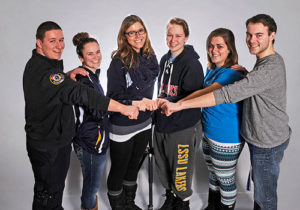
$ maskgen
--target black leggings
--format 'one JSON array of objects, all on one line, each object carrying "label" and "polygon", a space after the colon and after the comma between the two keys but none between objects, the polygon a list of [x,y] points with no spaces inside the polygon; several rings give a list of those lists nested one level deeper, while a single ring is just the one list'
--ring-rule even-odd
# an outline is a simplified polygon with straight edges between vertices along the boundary
[{"label": "black leggings", "polygon": [[123,180],[130,182],[136,182],[139,169],[138,167],[140,162],[148,143],[152,138],[152,133],[151,129],[149,129],[137,134],[127,141],[123,142],[117,142],[110,140],[110,146],[111,168],[108,177],[107,181],[108,191],[121,191],[122,189]]}]

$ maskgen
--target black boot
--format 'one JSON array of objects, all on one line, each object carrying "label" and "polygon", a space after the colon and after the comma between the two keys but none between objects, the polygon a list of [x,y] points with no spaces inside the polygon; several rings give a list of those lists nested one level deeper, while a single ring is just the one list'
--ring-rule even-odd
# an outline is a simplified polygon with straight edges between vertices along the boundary
[{"label": "black boot", "polygon": [[166,194],[165,195],[166,199],[163,205],[162,206],[159,210],[173,210],[173,207],[175,203],[175,197],[173,193],[172,194],[171,190],[166,190]]},{"label": "black boot", "polygon": [[260,206],[254,201],[254,210],[261,210]]},{"label": "black boot", "polygon": [[221,200],[221,196],[220,191],[216,191],[209,189],[208,202],[208,206],[203,210],[219,210],[220,208]]},{"label": "black boot", "polygon": [[123,185],[123,188],[125,192],[125,209],[128,210],[143,210],[137,206],[134,201],[136,195],[137,185],[138,184],[136,184],[131,186]]},{"label": "black boot", "polygon": [[220,207],[221,205],[220,210],[234,210],[235,204],[234,202],[232,205],[224,205],[222,202],[221,204]]},{"label": "black boot", "polygon": [[181,198],[177,197],[175,199],[175,203],[173,209],[176,210],[190,210],[189,205],[189,200],[187,201],[183,201]]},{"label": "black boot", "polygon": [[111,195],[108,193],[107,193],[109,200],[112,210],[123,210],[125,209],[124,196],[123,192],[120,194],[115,196]]}]

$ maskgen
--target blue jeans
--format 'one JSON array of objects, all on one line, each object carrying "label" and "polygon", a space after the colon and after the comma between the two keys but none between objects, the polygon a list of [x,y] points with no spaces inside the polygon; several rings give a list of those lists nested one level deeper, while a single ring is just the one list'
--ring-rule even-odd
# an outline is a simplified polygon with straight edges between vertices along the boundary
[{"label": "blue jeans", "polygon": [[260,206],[261,210],[277,210],[277,183],[279,175],[280,169],[280,163],[283,157],[285,149],[286,149],[289,143],[289,139],[287,141],[280,145],[276,147],[270,148],[260,148],[249,143],[248,144],[250,151],[251,157],[252,173],[252,177],[254,184],[254,201]]},{"label": "blue jeans", "polygon": [[106,154],[102,154],[100,155],[96,154],[92,154],[86,151],[79,145],[75,143],[73,143],[74,149],[77,156],[80,161],[83,177],[83,183],[81,199],[81,207],[85,209],[91,209],[95,207],[96,203],[96,196],[98,191],[100,187],[101,179],[103,174],[107,156]]}]

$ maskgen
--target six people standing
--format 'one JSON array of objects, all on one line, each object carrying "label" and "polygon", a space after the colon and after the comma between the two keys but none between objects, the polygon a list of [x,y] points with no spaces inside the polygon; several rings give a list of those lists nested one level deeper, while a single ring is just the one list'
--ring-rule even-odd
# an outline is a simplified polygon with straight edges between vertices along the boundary
[{"label": "six people standing", "polygon": [[[288,125],[288,117],[286,113],[286,82],[284,60],[273,48],[277,27],[273,18],[263,13],[246,20],[247,36],[246,40],[250,53],[256,55],[257,59],[254,69],[241,81],[241,66],[234,66],[238,60],[233,34],[229,29],[220,28],[213,31],[207,38],[208,67],[204,81],[203,71],[197,54],[191,45],[186,44],[189,37],[189,29],[186,21],[180,18],[172,18],[167,25],[167,35],[166,40],[170,51],[162,57],[159,66],[149,39],[148,32],[143,22],[138,16],[130,15],[123,20],[118,36],[118,48],[112,54],[112,60],[107,72],[108,78],[107,95],[116,101],[106,98],[98,79],[101,56],[98,42],[86,33],[79,33],[74,38],[74,43],[84,71],[77,75],[77,81],[95,90],[94,91],[69,80],[63,72],[60,57],[64,48],[64,40],[61,28],[56,23],[48,21],[40,25],[37,31],[37,44],[32,57],[26,66],[23,79],[26,105],[26,126],[28,155],[32,164],[35,178],[33,209],[62,209],[62,195],[70,157],[70,140],[74,134],[74,125],[72,121],[70,104],[75,104],[76,122],[76,134],[74,138],[74,148],[81,163],[83,175],[82,209],[97,209],[97,193],[104,168],[109,137],[110,144],[111,168],[107,179],[108,195],[112,209],[141,209],[134,202],[137,186],[138,167],[148,142],[154,140],[154,153],[159,177],[166,192],[166,200],[160,209],[189,209],[189,200],[192,194],[192,178],[196,150],[202,137],[202,123],[204,135],[202,146],[203,152],[209,171],[209,194],[208,205],[205,210],[234,209],[236,199],[235,170],[236,164],[245,139],[249,146],[254,186],[254,210],[277,209],[277,195],[276,191],[280,163],[288,144],[291,131]],[[154,84],[158,75],[158,100],[152,101]],[[52,107],[60,107],[61,112],[51,116],[47,115]],[[43,107],[41,112],[32,112],[38,106]],[[109,122],[107,110],[121,113],[110,113]],[[29,82],[33,74],[36,80]],[[53,175],[60,170],[60,176]],[[48,87],[46,95],[43,87]],[[243,99],[243,112],[240,108]],[[155,127],[152,132],[152,121]],[[41,68],[46,70],[37,72]]]}]

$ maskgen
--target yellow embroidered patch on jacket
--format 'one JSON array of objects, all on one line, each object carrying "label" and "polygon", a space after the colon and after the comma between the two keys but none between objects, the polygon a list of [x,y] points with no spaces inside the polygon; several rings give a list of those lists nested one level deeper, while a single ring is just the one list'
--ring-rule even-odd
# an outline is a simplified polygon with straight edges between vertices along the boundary
[{"label": "yellow embroidered patch on jacket", "polygon": [[51,83],[55,85],[57,85],[61,84],[64,80],[65,79],[63,74],[61,73],[56,73],[58,74],[54,74],[50,75],[50,76],[49,78]]}]

